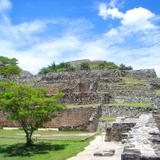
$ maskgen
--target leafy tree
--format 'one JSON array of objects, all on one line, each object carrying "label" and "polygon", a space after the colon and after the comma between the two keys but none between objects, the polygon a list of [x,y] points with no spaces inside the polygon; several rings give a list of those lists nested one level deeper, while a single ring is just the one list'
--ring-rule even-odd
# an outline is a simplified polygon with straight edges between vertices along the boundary
[{"label": "leafy tree", "polygon": [[105,62],[105,69],[112,70],[117,70],[119,68],[115,63],[111,62]]},{"label": "leafy tree", "polygon": [[20,74],[21,70],[17,65],[17,59],[13,58],[10,58],[12,59],[6,57],[0,56],[0,75],[2,75],[6,77],[8,77],[12,75],[16,75]]},{"label": "leafy tree", "polygon": [[35,88],[34,86],[26,85],[19,85],[12,82],[1,82],[0,85],[0,109],[4,112],[8,119],[13,120],[17,120],[20,124],[26,135],[26,144],[31,146],[32,142],[32,135],[34,131],[43,126],[44,123],[49,121],[56,117],[55,112],[63,110],[64,106],[65,105],[59,104],[58,105],[57,100],[64,94],[60,93],[57,93],[56,95],[49,97],[45,96],[47,95],[47,89],[41,88]]},{"label": "leafy tree", "polygon": [[58,72],[68,72],[73,71],[76,69],[68,63],[65,63],[63,62],[61,63],[60,64],[56,66]]},{"label": "leafy tree", "polygon": [[119,69],[120,70],[131,70],[134,69],[130,66],[127,66],[123,64],[120,64]]},{"label": "leafy tree", "polygon": [[52,64],[47,67],[43,67],[40,71],[39,74],[46,74],[52,72],[56,72],[57,69],[56,68],[55,62],[52,63]]},{"label": "leafy tree", "polygon": [[98,64],[98,69],[101,70],[105,69],[105,63],[102,63]]},{"label": "leafy tree", "polygon": [[68,63],[65,63],[63,62],[57,65],[54,64],[56,63],[53,63],[47,67],[42,68],[39,73],[40,74],[45,74],[53,72],[66,72],[75,71],[75,68]]},{"label": "leafy tree", "polygon": [[90,66],[89,63],[83,62],[85,63],[81,63],[80,68],[80,70],[90,70]]}]

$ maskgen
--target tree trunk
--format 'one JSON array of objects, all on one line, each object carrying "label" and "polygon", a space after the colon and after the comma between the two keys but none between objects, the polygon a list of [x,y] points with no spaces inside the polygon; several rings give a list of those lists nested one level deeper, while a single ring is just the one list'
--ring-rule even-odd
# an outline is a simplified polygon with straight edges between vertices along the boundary
[{"label": "tree trunk", "polygon": [[33,144],[32,139],[32,133],[27,132],[26,135],[26,145],[31,146]]}]

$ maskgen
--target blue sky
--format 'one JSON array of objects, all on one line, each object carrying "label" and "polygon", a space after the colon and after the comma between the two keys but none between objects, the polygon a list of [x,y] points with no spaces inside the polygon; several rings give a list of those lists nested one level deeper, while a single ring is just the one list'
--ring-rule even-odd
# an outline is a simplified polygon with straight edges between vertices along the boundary
[{"label": "blue sky", "polygon": [[124,63],[128,65],[132,65],[134,69],[155,68],[160,76],[160,1],[158,0],[44,0],[0,0],[0,56],[16,57],[19,61],[19,65],[25,70],[28,70],[34,74],[38,72],[40,68],[48,65],[54,61],[57,63],[67,61],[80,59],[103,60],[112,61],[118,64]]}]

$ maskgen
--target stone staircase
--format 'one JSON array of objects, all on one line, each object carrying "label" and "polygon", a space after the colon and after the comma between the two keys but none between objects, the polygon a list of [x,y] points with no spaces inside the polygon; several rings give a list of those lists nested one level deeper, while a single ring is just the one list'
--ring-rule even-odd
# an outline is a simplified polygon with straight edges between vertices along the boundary
[{"label": "stone staircase", "polygon": [[154,100],[159,99],[159,97],[154,91],[149,83],[146,83],[149,81],[145,80],[141,79],[142,80],[129,78],[127,79],[129,80],[125,81],[123,76],[120,81],[112,83],[107,83],[104,81],[99,82],[97,88],[97,93],[102,94],[108,94],[109,96],[109,103],[127,103],[125,102],[131,103],[135,102],[136,103],[149,103],[153,105],[153,106],[157,106],[159,104]]},{"label": "stone staircase", "polygon": [[[102,104],[102,117],[122,117],[120,116],[129,117],[139,117],[141,114],[146,113],[152,113],[155,109],[159,107],[160,103],[159,104],[160,99],[158,95],[156,94],[152,88],[152,87],[148,81],[143,79],[137,79],[130,77],[121,77],[119,81],[111,83],[101,79],[97,86],[97,93],[104,95],[108,95],[108,103],[104,104]],[[100,126],[103,126],[102,130],[104,131],[105,126],[110,123],[110,124],[113,122],[104,121],[104,120],[99,122]]]}]

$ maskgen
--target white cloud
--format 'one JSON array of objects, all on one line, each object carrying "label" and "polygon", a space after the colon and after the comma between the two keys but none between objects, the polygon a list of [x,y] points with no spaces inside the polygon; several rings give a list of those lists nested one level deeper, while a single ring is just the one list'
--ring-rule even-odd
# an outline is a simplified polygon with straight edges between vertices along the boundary
[{"label": "white cloud", "polygon": [[103,17],[103,19],[106,19],[110,17],[113,19],[116,18],[123,18],[123,13],[118,10],[118,8],[108,8],[106,4],[104,3],[100,3],[99,6],[99,15]]},{"label": "white cloud", "polygon": [[11,4],[10,0],[0,0],[0,12],[2,12],[8,10],[12,8],[12,2]]},{"label": "white cloud", "polygon": [[151,23],[153,22],[149,21],[155,16],[152,12],[144,8],[140,7],[139,8],[135,8],[127,11],[124,15],[122,20],[121,23],[126,26],[135,27],[146,29],[150,29],[155,27],[155,25]]},{"label": "white cloud", "polygon": [[121,24],[125,26],[134,28],[135,29],[150,29],[155,27],[155,26],[151,21],[155,16],[155,14],[150,11],[146,9],[141,7],[135,8],[129,10],[124,13],[118,10],[120,9],[116,8],[116,1],[113,1],[113,0],[109,3],[108,7],[106,3],[100,3],[99,6],[99,16],[106,20],[109,18],[115,19],[116,18],[121,19]]}]

